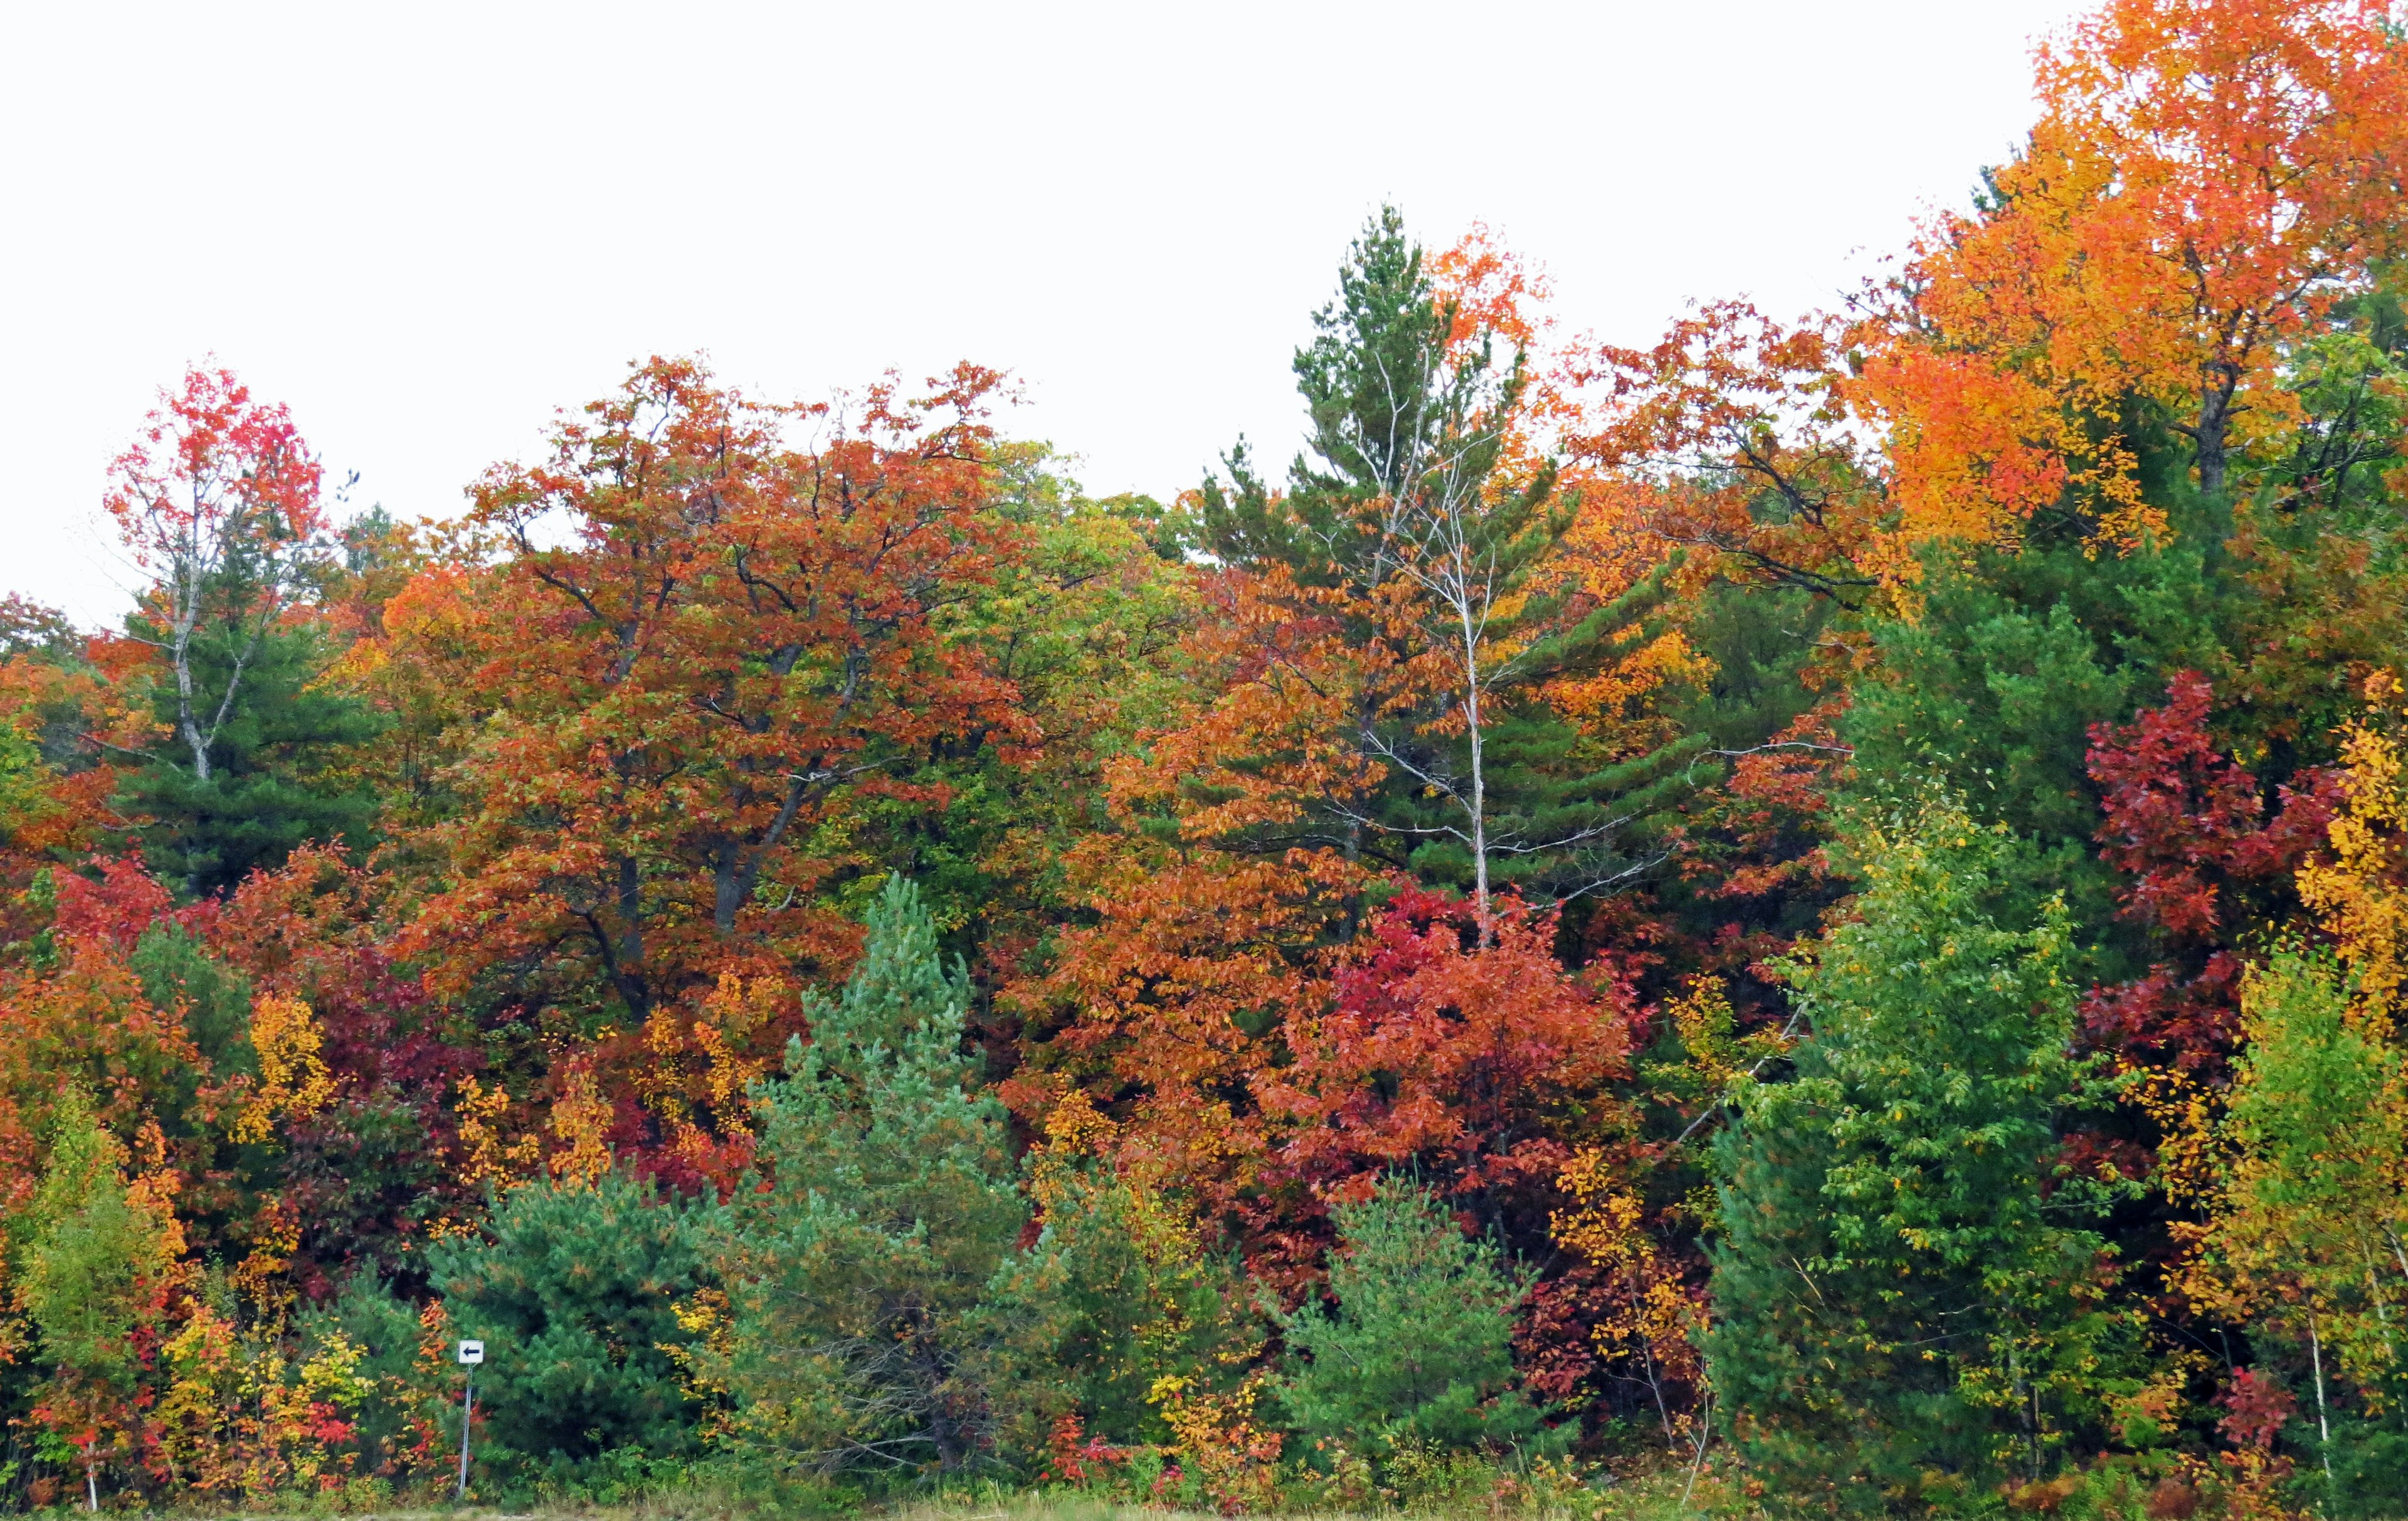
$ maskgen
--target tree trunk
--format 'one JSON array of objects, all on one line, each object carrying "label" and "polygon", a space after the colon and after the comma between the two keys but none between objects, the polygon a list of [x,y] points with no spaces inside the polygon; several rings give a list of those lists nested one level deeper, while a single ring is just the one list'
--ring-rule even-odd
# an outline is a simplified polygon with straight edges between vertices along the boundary
[{"label": "tree trunk", "polygon": [[1468,567],[1458,565],[1457,610],[1460,622],[1467,684],[1464,710],[1466,715],[1470,771],[1470,833],[1475,872],[1475,908],[1479,949],[1486,949],[1492,940],[1489,866],[1485,829],[1484,759],[1478,626],[1473,615]]},{"label": "tree trunk", "polygon": [[2238,367],[2220,361],[2211,370],[2213,378],[2202,386],[2200,413],[2195,436],[2200,483],[2202,493],[2213,497],[2223,493],[2228,468],[2228,448],[2234,393],[2239,377]]}]

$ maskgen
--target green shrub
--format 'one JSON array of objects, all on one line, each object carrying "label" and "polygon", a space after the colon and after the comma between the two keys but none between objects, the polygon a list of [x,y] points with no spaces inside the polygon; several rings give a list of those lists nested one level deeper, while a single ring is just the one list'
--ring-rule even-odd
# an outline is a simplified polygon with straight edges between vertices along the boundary
[{"label": "green shrub", "polygon": [[1118,1446],[1168,1442],[1171,1434],[1150,1398],[1158,1379],[1176,1375],[1207,1391],[1232,1385],[1263,1340],[1235,1265],[1208,1252],[1182,1212],[1152,1189],[1091,1158],[1070,1159],[1047,1147],[1034,1154],[1029,1184],[1043,1212],[1044,1227],[1034,1243],[1004,1263],[976,1319],[983,1339],[976,1373],[996,1414],[999,1451],[1028,1471],[1042,1456],[1057,1421],[1075,1414],[1086,1434]]},{"label": "green shrub", "polygon": [[249,1043],[252,993],[248,978],[215,959],[193,935],[173,920],[152,922],[142,933],[127,963],[141,982],[145,997],[159,1010],[179,1010],[186,1031],[216,1077],[256,1071],[256,1057]]},{"label": "green shrub", "polygon": [[1541,1413],[1515,1385],[1510,1349],[1514,1310],[1529,1287],[1529,1276],[1508,1269],[1494,1245],[1468,1240],[1447,1210],[1412,1182],[1392,1178],[1381,1183],[1370,1199],[1336,1210],[1340,1241],[1329,1272],[1334,1309],[1310,1302],[1280,1320],[1290,1352],[1300,1360],[1280,1385],[1281,1399],[1297,1428],[1310,1439],[1372,1442],[1426,1468],[1429,1451],[1502,1448],[1541,1440]]},{"label": "green shrub", "polygon": [[[371,1386],[354,1416],[365,1466],[372,1470],[397,1458],[417,1433],[412,1419],[430,1416],[437,1423],[455,1415],[457,1382],[432,1375],[419,1366],[420,1344],[424,1334],[418,1307],[388,1291],[373,1269],[356,1270],[330,1301],[303,1310],[295,1323],[305,1360],[338,1344],[359,1354],[356,1373]],[[449,1428],[456,1443],[456,1417]]]},{"label": "green shrub", "polygon": [[692,1338],[673,1314],[673,1304],[700,1286],[702,1264],[693,1207],[661,1198],[652,1186],[613,1169],[590,1185],[547,1182],[518,1186],[496,1199],[486,1240],[454,1239],[430,1247],[427,1262],[459,1335],[486,1341],[486,1361],[478,1372],[480,1405],[494,1442],[541,1469],[581,1463],[630,1445],[663,1459],[695,1452],[700,1412],[684,1392],[680,1370],[664,1346],[681,1346]]}]

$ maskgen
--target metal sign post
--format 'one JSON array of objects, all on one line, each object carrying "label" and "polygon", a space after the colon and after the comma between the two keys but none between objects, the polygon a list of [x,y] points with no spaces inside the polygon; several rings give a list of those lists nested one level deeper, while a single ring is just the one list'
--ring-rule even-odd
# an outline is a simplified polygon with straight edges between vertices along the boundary
[{"label": "metal sign post", "polygon": [[473,1414],[473,1369],[482,1362],[484,1355],[483,1342],[478,1340],[462,1340],[457,1343],[457,1363],[470,1370],[464,1384],[463,1427],[457,1491],[454,1503],[465,1501],[470,1454],[470,1430]]}]

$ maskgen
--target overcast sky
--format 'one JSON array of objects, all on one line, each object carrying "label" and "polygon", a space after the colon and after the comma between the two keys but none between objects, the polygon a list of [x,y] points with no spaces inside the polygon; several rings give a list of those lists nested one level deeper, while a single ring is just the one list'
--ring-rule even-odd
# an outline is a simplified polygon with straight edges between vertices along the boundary
[{"label": "overcast sky", "polygon": [[965,357],[1012,370],[1029,400],[1006,424],[1075,454],[1090,490],[1177,492],[1242,431],[1278,464],[1298,432],[1287,361],[1366,213],[1391,199],[1432,245],[1482,219],[1554,276],[1563,323],[1625,342],[1650,339],[1686,301],[1745,293],[1778,313],[1826,304],[1934,204],[1961,204],[1980,165],[2005,157],[2029,120],[2028,43],[2076,9],[2064,0],[1526,4],[895,5],[50,5],[0,4],[0,581],[94,623],[122,615],[127,583],[96,518],[106,464],[186,362],[212,354],[291,410],[337,479],[359,472],[353,505],[448,515],[486,464],[532,452],[553,409],[595,397],[642,354],[706,351],[722,375],[766,397],[817,396],[894,367],[918,377]]}]

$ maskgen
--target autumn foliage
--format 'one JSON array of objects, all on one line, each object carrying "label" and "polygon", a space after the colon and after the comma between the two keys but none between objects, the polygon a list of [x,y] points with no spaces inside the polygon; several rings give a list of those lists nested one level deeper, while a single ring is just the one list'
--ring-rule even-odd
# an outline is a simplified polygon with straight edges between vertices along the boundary
[{"label": "autumn foliage", "polygon": [[453,1340],[488,1341],[470,1485],[480,1499],[603,1499],[694,1482],[831,1502],[998,1475],[1161,1506],[1339,1511],[1479,1497],[1494,1513],[1607,1514],[1607,1473],[1763,1513],[2393,1515],[2408,1499],[2408,1035],[2407,536],[2407,59],[2392,12],[2364,0],[2110,0],[2037,46],[2032,130],[1963,206],[1928,212],[1873,280],[1794,321],[1709,292],[1655,339],[1566,334],[1543,272],[1486,228],[1426,250],[1392,208],[1369,220],[1293,360],[1306,433],[1283,472],[1234,446],[1191,492],[1090,498],[1050,448],[1010,436],[1009,378],[976,365],[799,403],[744,395],[695,358],[649,357],[435,519],[338,509],[298,419],[212,364],[186,373],[93,484],[140,586],[119,628],[86,632],[26,595],[0,611],[0,1507],[377,1507],[448,1494],[461,1432]]}]

